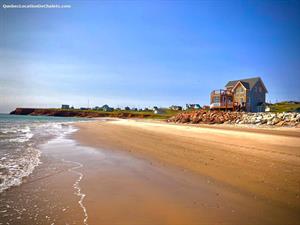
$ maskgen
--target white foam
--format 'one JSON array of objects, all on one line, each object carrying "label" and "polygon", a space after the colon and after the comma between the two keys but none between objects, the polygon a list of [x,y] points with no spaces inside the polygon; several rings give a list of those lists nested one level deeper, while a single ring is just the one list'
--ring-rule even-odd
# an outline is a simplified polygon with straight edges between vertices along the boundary
[{"label": "white foam", "polygon": [[29,176],[33,171],[36,166],[40,164],[40,157],[41,153],[38,149],[38,145],[46,142],[54,138],[62,138],[71,133],[72,133],[78,130],[69,124],[72,122],[48,122],[44,123],[32,123],[29,125],[24,125],[20,124],[13,127],[1,127],[0,132],[5,135],[0,141],[2,143],[8,142],[13,144],[12,150],[8,149],[1,153],[0,166],[0,193],[12,186],[17,186],[21,184],[23,178]]},{"label": "white foam", "polygon": [[40,157],[41,153],[39,150],[35,149],[31,149],[32,154],[19,158],[18,159],[2,161],[1,164],[1,168],[6,170],[6,174],[0,174],[0,178],[2,179],[2,183],[0,183],[0,193],[12,186],[17,186],[21,184],[23,178],[29,176],[33,171],[36,166],[40,164]]},{"label": "white foam", "polygon": [[21,143],[29,141],[34,135],[33,133],[29,132],[21,136],[16,138],[9,139],[9,142],[17,142]]},{"label": "white foam", "polygon": [[85,194],[81,192],[81,189],[79,184],[80,182],[83,178],[83,174],[81,172],[75,171],[78,169],[83,167],[83,165],[81,163],[67,160],[62,159],[62,161],[69,163],[71,163],[77,165],[69,169],[69,171],[74,173],[80,176],[78,178],[73,185],[73,187],[76,191],[75,192],[76,195],[80,197],[79,201],[78,202],[83,211],[84,215],[84,218],[83,223],[86,225],[88,225],[87,220],[88,220],[88,216],[86,207],[84,206],[83,201],[86,195]]}]

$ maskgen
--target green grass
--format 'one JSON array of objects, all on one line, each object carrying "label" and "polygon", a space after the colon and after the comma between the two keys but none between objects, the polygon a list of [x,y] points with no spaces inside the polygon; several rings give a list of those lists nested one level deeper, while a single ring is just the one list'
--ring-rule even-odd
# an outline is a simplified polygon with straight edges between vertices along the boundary
[{"label": "green grass", "polygon": [[[123,110],[116,110],[112,112],[105,112],[109,114],[107,115],[114,114],[125,113],[129,113],[133,115],[136,115],[145,116],[145,118],[152,119],[167,119],[173,116],[174,115],[178,114],[181,111],[169,110],[171,109],[166,109],[163,114],[153,114],[155,113],[151,110],[147,111],[141,111]],[[100,112],[98,111],[97,111],[95,112]],[[93,109],[92,111],[94,111]]]},{"label": "green grass", "polygon": [[117,115],[123,113],[127,114],[131,114],[133,117],[149,119],[167,119],[183,111],[178,111],[167,109],[165,109],[163,114],[154,114],[154,112],[152,110],[144,111],[123,110],[115,110],[111,112],[107,112],[99,110],[90,110],[70,109],[66,109],[52,108],[49,110],[60,111],[66,111],[81,112],[94,113],[98,113],[104,115],[108,117],[117,117]]},{"label": "green grass", "polygon": [[294,104],[286,102],[279,102],[281,103],[277,103],[270,106],[271,112],[279,112],[296,111],[298,109],[300,109],[300,104]]}]

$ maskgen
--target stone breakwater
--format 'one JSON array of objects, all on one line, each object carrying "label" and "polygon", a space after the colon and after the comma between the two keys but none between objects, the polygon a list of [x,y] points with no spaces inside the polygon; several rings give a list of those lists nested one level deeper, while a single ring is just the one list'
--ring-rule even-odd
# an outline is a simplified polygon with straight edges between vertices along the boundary
[{"label": "stone breakwater", "polygon": [[235,112],[213,111],[198,110],[198,111],[187,112],[183,112],[176,115],[167,120],[169,122],[198,124],[202,123],[207,124],[247,124],[260,125],[281,126],[293,126],[300,127],[300,113],[291,112],[275,113],[263,112],[265,113],[253,113]]}]

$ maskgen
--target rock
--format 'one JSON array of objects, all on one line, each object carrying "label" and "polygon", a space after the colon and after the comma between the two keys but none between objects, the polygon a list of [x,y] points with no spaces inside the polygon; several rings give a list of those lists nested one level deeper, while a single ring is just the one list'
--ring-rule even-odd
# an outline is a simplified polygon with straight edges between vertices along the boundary
[{"label": "rock", "polygon": [[286,121],[282,121],[284,120],[281,121],[275,124],[277,126],[282,126],[286,124]]},{"label": "rock", "polygon": [[261,119],[256,119],[255,122],[255,124],[261,123]]},{"label": "rock", "polygon": [[296,126],[300,121],[300,113],[253,113],[233,112],[213,111],[197,110],[199,111],[187,112],[182,112],[171,118],[167,121],[173,122],[188,123],[207,123],[212,124],[216,123],[248,124],[262,125],[260,124],[283,126],[287,125],[290,126]]},{"label": "rock", "polygon": [[256,120],[260,120],[259,121],[263,119],[263,116],[259,115],[257,118],[256,116]]},{"label": "rock", "polygon": [[281,121],[278,117],[275,117],[272,121],[272,125],[276,124]]},{"label": "rock", "polygon": [[267,119],[262,119],[261,122],[261,124],[266,124],[267,123]]}]

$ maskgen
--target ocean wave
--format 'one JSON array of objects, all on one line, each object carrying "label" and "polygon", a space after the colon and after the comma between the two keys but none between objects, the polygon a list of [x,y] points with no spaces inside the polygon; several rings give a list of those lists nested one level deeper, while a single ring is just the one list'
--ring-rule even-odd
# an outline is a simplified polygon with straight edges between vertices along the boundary
[{"label": "ocean wave", "polygon": [[0,193],[11,187],[20,185],[25,177],[29,176],[40,163],[41,152],[38,148],[39,144],[45,143],[51,139],[66,135],[76,131],[77,129],[65,122],[61,123],[57,122],[49,122],[45,123],[38,123],[26,124],[16,126],[15,124],[6,124],[6,127],[2,127],[0,131],[3,135],[0,135]]},{"label": "ocean wave", "polygon": [[5,134],[14,133],[12,134],[19,133],[27,133],[31,131],[30,127],[28,126],[24,126],[26,127],[14,127],[0,128],[0,133]]},{"label": "ocean wave", "polygon": [[10,142],[19,142],[21,143],[29,141],[34,135],[33,133],[27,133],[19,137],[14,138],[7,140]]},{"label": "ocean wave", "polygon": [[32,173],[35,167],[39,165],[40,163],[40,157],[41,153],[38,149],[32,148],[28,149],[28,153],[18,158],[14,157],[13,159],[7,157],[3,157],[0,159],[1,163],[0,168],[0,193],[12,186],[17,186],[21,184],[24,177],[26,177]]}]

